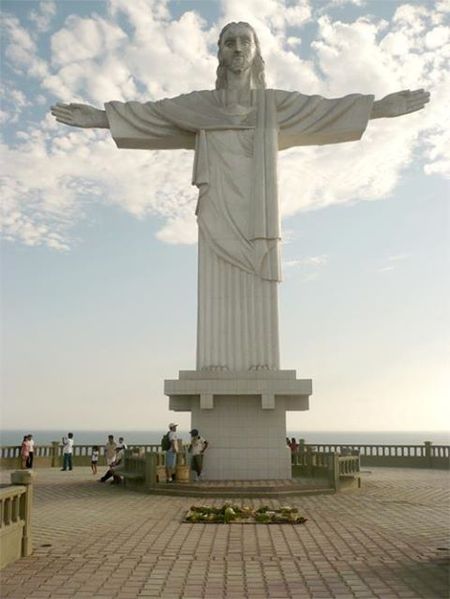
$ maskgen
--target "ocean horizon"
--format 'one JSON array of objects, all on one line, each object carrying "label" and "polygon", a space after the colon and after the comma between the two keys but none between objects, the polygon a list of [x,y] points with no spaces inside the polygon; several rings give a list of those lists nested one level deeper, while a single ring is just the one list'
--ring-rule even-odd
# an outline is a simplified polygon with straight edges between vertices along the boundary
[{"label": "ocean horizon", "polygon": [[[436,445],[450,445],[450,431],[310,431],[288,430],[287,437],[303,438],[307,444],[378,444],[421,445],[426,441],[430,441]],[[75,444],[94,444],[103,445],[106,441],[109,434],[113,434],[117,440],[122,435],[128,444],[158,444],[166,431],[162,429],[152,430],[82,430],[72,429]],[[12,429],[0,431],[0,446],[20,445],[25,434],[32,434],[36,444],[46,445],[58,440],[69,431],[59,429],[37,430],[25,430]],[[187,441],[189,437],[189,430],[178,428],[179,437]]]}]

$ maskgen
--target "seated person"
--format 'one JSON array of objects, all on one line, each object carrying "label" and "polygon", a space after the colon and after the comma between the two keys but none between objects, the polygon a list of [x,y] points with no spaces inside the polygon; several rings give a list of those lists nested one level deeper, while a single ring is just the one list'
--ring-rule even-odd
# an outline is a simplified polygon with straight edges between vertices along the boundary
[{"label": "seated person", "polygon": [[101,478],[98,482],[106,482],[109,478],[113,477],[113,484],[120,484],[122,479],[119,472],[124,455],[125,451],[123,447],[117,446],[115,451],[116,451],[115,459],[114,460],[109,467],[107,471]]}]

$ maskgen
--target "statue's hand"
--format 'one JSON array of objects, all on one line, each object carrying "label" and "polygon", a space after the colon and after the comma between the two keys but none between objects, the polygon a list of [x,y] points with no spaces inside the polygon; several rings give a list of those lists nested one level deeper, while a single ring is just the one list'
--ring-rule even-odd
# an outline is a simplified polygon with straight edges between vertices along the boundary
[{"label": "statue's hand", "polygon": [[68,104],[58,103],[56,105],[51,107],[51,114],[55,117],[57,121],[72,126],[86,128],[109,128],[109,124],[106,116],[106,112],[98,109],[89,105],[73,103]]},{"label": "statue's hand", "polygon": [[405,90],[390,94],[378,101],[374,102],[371,115],[371,118],[388,118],[395,117],[417,111],[423,108],[425,104],[429,102],[430,98],[430,93],[422,89],[414,90],[415,91]]}]

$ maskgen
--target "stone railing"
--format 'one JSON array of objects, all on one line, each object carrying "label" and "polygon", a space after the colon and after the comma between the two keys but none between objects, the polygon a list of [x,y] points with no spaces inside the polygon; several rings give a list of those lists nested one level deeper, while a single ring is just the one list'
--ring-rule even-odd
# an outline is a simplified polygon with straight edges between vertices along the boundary
[{"label": "stone railing", "polygon": [[[48,445],[39,445],[35,447],[34,456],[34,467],[61,467],[63,458],[63,449],[60,442],[55,441]],[[14,469],[21,468],[20,446],[2,446],[0,449],[0,469]],[[89,466],[91,462],[91,457],[93,448],[96,444],[78,444],[73,446],[73,462],[74,466]],[[139,444],[137,445],[129,445],[129,449],[137,449],[143,453],[161,451],[160,444]],[[104,445],[97,444],[101,453],[99,460],[99,466],[106,466],[106,461],[103,453]]]},{"label": "stone railing", "polygon": [[22,557],[29,556],[32,552],[31,514],[32,500],[32,473],[28,471],[11,472],[11,486],[0,487],[0,569]]},{"label": "stone railing", "polygon": [[299,454],[309,449],[321,453],[338,453],[342,455],[353,454],[359,455],[362,466],[404,467],[423,468],[450,469],[450,446],[446,445],[434,445],[430,442],[425,441],[423,445],[396,445],[360,444],[307,444],[300,439]]},{"label": "stone railing", "polygon": [[[394,445],[341,443],[337,444],[307,444],[302,439],[298,450],[300,454],[308,449],[321,454],[338,453],[342,456],[353,453],[360,455],[360,462],[362,466],[387,466],[450,469],[450,445],[434,445],[430,442],[426,442],[422,445]],[[62,445],[56,441],[49,445],[40,445],[35,448],[34,467],[62,467]],[[21,469],[20,446],[1,446],[0,451],[0,469]],[[90,466],[93,444],[74,445],[73,466]],[[144,453],[156,453],[161,452],[160,444],[130,444],[128,448]],[[104,455],[100,455],[99,466],[106,465]],[[98,445],[102,453],[104,446]]]},{"label": "stone railing", "polygon": [[[164,453],[158,445],[158,451],[146,452],[135,448],[126,450],[122,468],[117,470],[117,474],[123,477],[126,486],[138,491],[150,492],[160,483],[166,481],[165,462],[165,451]],[[180,442],[175,474],[177,483],[187,483],[190,479],[190,471],[188,463],[188,459],[187,446],[183,446]]]},{"label": "stone railing", "polygon": [[358,455],[343,455],[333,452],[318,452],[312,447],[302,447],[302,451],[292,454],[292,473],[294,478],[298,477],[327,479],[330,487],[337,491],[352,487],[360,487],[360,459]]}]

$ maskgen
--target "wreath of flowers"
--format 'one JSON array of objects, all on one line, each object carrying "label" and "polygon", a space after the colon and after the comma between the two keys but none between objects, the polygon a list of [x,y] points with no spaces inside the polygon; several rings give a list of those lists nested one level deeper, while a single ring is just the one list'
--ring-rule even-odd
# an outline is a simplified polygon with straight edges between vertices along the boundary
[{"label": "wreath of flowers", "polygon": [[276,524],[303,524],[307,521],[304,517],[299,515],[297,507],[283,506],[279,509],[275,509],[268,506],[263,506],[259,508],[254,508],[247,506],[240,506],[226,503],[220,507],[203,505],[197,506],[195,505],[191,506],[185,517],[184,522],[195,523],[251,523]]}]

